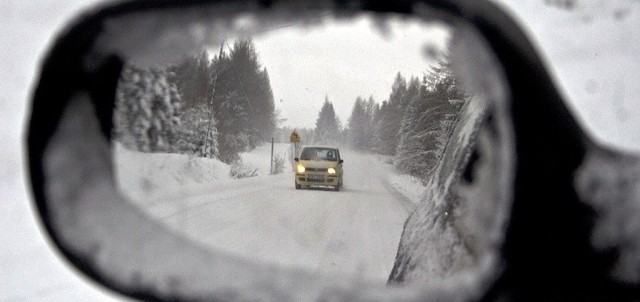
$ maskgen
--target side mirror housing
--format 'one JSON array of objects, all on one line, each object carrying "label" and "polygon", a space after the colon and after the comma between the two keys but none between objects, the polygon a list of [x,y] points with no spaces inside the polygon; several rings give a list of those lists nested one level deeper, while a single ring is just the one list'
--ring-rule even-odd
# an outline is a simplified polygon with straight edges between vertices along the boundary
[{"label": "side mirror housing", "polygon": [[[87,16],[62,36],[45,59],[33,99],[28,138],[29,164],[32,192],[40,218],[52,241],[66,258],[86,275],[112,289],[135,298],[153,300],[341,300],[427,300],[431,299],[452,300],[510,298],[583,300],[587,297],[606,297],[611,300],[638,299],[633,287],[611,278],[609,258],[601,255],[589,245],[597,212],[583,203],[574,187],[574,176],[588,150],[598,150],[584,134],[567,109],[533,48],[515,22],[490,2],[481,4],[454,0],[440,0],[429,3],[434,16],[449,16],[453,23],[470,23],[462,42],[490,47],[481,53],[489,59],[468,60],[469,72],[488,74],[486,66],[499,66],[490,77],[477,77],[479,87],[494,87],[485,91],[488,99],[497,100],[490,114],[480,116],[488,126],[483,134],[502,143],[480,145],[478,159],[457,156],[459,152],[448,152],[458,165],[448,164],[441,169],[444,181],[452,174],[465,183],[460,186],[438,187],[436,197],[461,188],[474,202],[482,198],[509,218],[490,229],[483,227],[483,243],[497,260],[490,259],[466,282],[420,282],[432,261],[423,251],[433,237],[425,236],[426,231],[448,230],[452,218],[444,201],[421,203],[406,221],[388,284],[409,285],[380,287],[343,276],[332,278],[256,262],[201,246],[153,220],[130,202],[115,186],[111,139],[116,88],[127,57],[109,48],[92,48],[99,43],[104,27],[115,26],[126,29],[131,15],[154,13],[149,31],[158,20],[167,20],[165,12],[184,13],[177,24],[193,29],[187,21],[194,15],[208,17],[205,10],[192,10],[202,1],[151,1],[129,0]],[[338,5],[325,1],[307,2],[310,8],[325,8],[347,18],[356,10],[422,16],[423,6],[413,12],[412,1],[399,1],[388,4],[370,0],[360,1],[348,0]],[[229,1],[221,11],[212,6],[211,14],[224,24],[243,9],[258,14],[277,6],[279,18],[286,16],[286,7],[302,18],[318,13],[293,2],[274,3],[258,1],[259,5],[244,5],[244,1]],[[475,202],[471,222],[489,221],[485,203]],[[583,179],[585,183],[618,185],[616,181],[606,182],[612,173],[603,173],[604,180]],[[121,48],[133,53],[146,43],[124,44]],[[504,77],[508,90],[490,86]],[[547,276],[542,284],[534,283],[540,273]],[[471,187],[490,194],[471,194]],[[484,38],[476,43],[472,34],[476,32]],[[447,252],[452,246],[444,245],[440,249]],[[607,158],[617,159],[612,151]],[[584,196],[595,195],[589,189]],[[465,50],[465,44],[454,49]],[[592,169],[601,170],[599,163]]]}]

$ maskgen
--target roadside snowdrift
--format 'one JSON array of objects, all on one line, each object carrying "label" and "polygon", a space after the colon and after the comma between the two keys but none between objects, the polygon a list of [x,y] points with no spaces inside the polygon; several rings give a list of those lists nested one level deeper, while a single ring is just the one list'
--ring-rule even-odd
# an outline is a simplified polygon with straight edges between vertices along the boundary
[{"label": "roadside snowdrift", "polygon": [[113,147],[116,180],[121,191],[128,197],[135,200],[151,199],[178,194],[184,195],[198,187],[216,181],[225,181],[229,179],[229,166],[215,159],[188,156],[180,154],[158,153],[145,153],[130,150],[117,143]]},{"label": "roadside snowdrift", "polygon": [[[233,180],[229,173],[232,166],[215,159],[189,156],[182,154],[158,153],[147,153],[130,150],[120,144],[115,143],[113,149],[115,167],[114,168],[118,186],[123,194],[132,200],[141,201],[149,201],[160,198],[169,198],[173,196],[185,196],[201,192],[210,188],[211,184],[228,182]],[[271,144],[265,144],[252,151],[241,154],[242,165],[256,169],[258,177],[268,175],[270,170],[270,160]],[[274,155],[285,156],[290,156],[290,145],[281,143],[274,146]]]}]

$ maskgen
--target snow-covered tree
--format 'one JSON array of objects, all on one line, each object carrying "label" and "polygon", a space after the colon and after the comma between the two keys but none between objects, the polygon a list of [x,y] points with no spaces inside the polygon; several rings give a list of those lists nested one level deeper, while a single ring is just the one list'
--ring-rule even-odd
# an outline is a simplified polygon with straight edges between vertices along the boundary
[{"label": "snow-covered tree", "polygon": [[212,158],[218,156],[218,136],[215,119],[212,108],[204,104],[200,104],[192,108],[185,109],[181,116],[182,124],[180,128],[180,139],[178,143],[181,153],[185,153],[203,157],[207,157]]},{"label": "snow-covered tree", "polygon": [[238,153],[252,149],[256,146],[268,140],[272,135],[277,123],[277,116],[267,69],[261,65],[253,43],[250,39],[236,41],[231,48],[223,43],[217,55],[212,56],[205,50],[201,51],[198,55],[187,58],[172,68],[175,74],[171,79],[177,86],[184,102],[185,108],[200,108],[195,111],[207,110],[213,115],[217,131],[217,156],[226,163],[231,163],[239,159]]},{"label": "snow-covered tree", "polygon": [[166,71],[155,69],[143,69],[128,63],[124,68],[119,81],[116,94],[116,107],[114,115],[115,137],[126,146],[136,150],[148,152],[175,152],[174,147],[179,137],[180,115],[180,98],[176,86],[167,79],[168,75]]},{"label": "snow-covered tree", "polygon": [[327,96],[325,96],[325,101],[319,113],[318,117],[316,121],[315,136],[315,142],[321,144],[338,144],[340,136],[341,131],[341,127],[339,119],[336,115],[333,105],[329,101]]},{"label": "snow-covered tree", "polygon": [[375,115],[378,107],[371,96],[367,102],[362,97],[358,97],[355,102],[347,125],[346,134],[350,144],[354,148],[360,150],[370,150],[373,140],[373,133],[374,129],[373,124],[374,115]]},{"label": "snow-covered tree", "polygon": [[229,163],[233,163],[239,159],[239,153],[247,150],[249,145],[250,130],[249,109],[247,99],[243,91],[238,91],[237,84],[238,79],[235,75],[233,64],[228,55],[222,50],[219,55],[214,59],[212,72],[212,76],[216,79],[212,93],[214,113],[217,121],[219,158],[224,162]]},{"label": "snow-covered tree", "polygon": [[467,98],[458,88],[455,78],[451,73],[448,64],[443,60],[434,65],[424,77],[418,94],[406,108],[400,132],[400,141],[396,153],[395,166],[400,170],[426,180],[430,175],[440,158],[449,137],[461,105]]},{"label": "snow-covered tree", "polygon": [[189,108],[204,104],[207,104],[211,102],[213,80],[211,76],[213,67],[207,51],[203,49],[195,56],[186,57],[182,62],[174,66],[170,67],[172,74],[170,78],[171,82],[175,83],[181,98],[183,106]]},{"label": "snow-covered tree", "polygon": [[365,106],[364,101],[361,96],[357,98],[352,109],[351,114],[347,123],[347,135],[350,145],[355,149],[361,150],[366,149],[366,141],[367,139],[366,134],[367,120],[368,118],[365,111]]},{"label": "snow-covered tree", "polygon": [[404,111],[409,100],[405,95],[407,92],[407,82],[400,72],[396,76],[392,88],[389,99],[380,109],[375,131],[374,144],[373,148],[376,152],[387,155],[394,155],[399,141],[399,137],[398,135],[402,121]]},{"label": "snow-covered tree", "polygon": [[276,117],[274,100],[267,71],[260,63],[252,40],[241,40],[234,43],[228,54],[223,45],[219,53],[212,61],[210,70],[211,86],[211,101],[217,123],[219,157],[223,162],[231,163],[239,159],[238,153],[252,149],[270,138],[276,126]]},{"label": "snow-covered tree", "polygon": [[227,88],[234,92],[236,97],[232,101],[243,107],[244,111],[247,116],[247,122],[248,148],[251,149],[260,144],[270,139],[276,125],[275,106],[273,95],[267,70],[260,63],[252,39],[236,41],[228,56],[228,64],[222,72],[222,76],[231,79]]}]

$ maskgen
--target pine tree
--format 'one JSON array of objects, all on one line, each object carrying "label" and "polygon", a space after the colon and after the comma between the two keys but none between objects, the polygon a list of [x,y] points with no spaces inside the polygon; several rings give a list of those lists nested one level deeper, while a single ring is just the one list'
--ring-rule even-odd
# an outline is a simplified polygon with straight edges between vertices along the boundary
[{"label": "pine tree", "polygon": [[168,80],[168,75],[166,71],[154,69],[142,69],[128,63],[124,68],[118,84],[116,95],[116,108],[114,116],[116,137],[126,146],[136,150],[148,152],[174,152],[176,144],[179,138],[180,117],[180,98],[176,86]]},{"label": "pine tree", "polygon": [[422,108],[419,106],[426,104],[421,101],[421,96],[425,94],[426,90],[424,85],[421,85],[420,80],[416,77],[412,77],[409,83],[406,94],[403,96],[407,104],[403,116],[399,131],[399,139],[396,151],[396,166],[402,171],[408,171],[408,166],[413,164],[412,162],[415,150],[413,147],[415,131],[419,128],[418,121],[420,112],[424,111],[428,108]]},{"label": "pine tree", "polygon": [[407,92],[407,84],[405,79],[399,71],[392,86],[392,90],[388,101],[384,109],[381,107],[379,120],[377,126],[374,150],[379,153],[386,155],[394,155],[399,141],[399,133],[405,109],[408,101],[405,95]]},{"label": "pine tree", "polygon": [[371,96],[367,101],[361,97],[357,97],[353,107],[351,115],[348,122],[345,136],[347,137],[350,144],[355,150],[370,150],[373,140],[374,131],[373,122],[374,116],[379,108]]},{"label": "pine tree", "polygon": [[315,142],[321,144],[336,144],[338,143],[341,130],[340,122],[338,118],[335,113],[334,107],[328,100],[328,96],[325,96],[325,101],[319,113],[318,118],[316,121],[315,136]]},{"label": "pine tree", "polygon": [[234,43],[233,47],[227,54],[223,44],[218,55],[213,59],[210,70],[211,86],[210,91],[213,110],[217,122],[219,159],[229,164],[239,159],[238,153],[252,149],[269,139],[275,130],[276,122],[275,106],[267,70],[260,65],[252,40],[241,40]]},{"label": "pine tree", "polygon": [[170,79],[177,87],[184,107],[189,108],[210,103],[211,99],[212,82],[211,73],[212,65],[207,52],[203,49],[195,56],[191,56],[184,59],[180,64],[170,67],[173,75]]},{"label": "pine tree", "polygon": [[230,88],[234,91],[237,96],[234,101],[244,108],[247,115],[248,127],[247,132],[249,150],[268,140],[271,136],[276,125],[275,106],[268,73],[266,68],[262,67],[260,63],[252,39],[236,41],[229,55],[228,76],[233,80]]},{"label": "pine tree", "polygon": [[211,108],[204,104],[200,104],[194,107],[184,110],[181,117],[182,127],[180,127],[180,139],[179,144],[180,152],[197,156],[213,158],[218,155],[218,136],[215,119]]},{"label": "pine tree", "polygon": [[356,100],[352,109],[350,117],[347,124],[347,136],[350,144],[354,149],[358,150],[362,150],[366,148],[366,138],[367,116],[365,111],[365,107],[364,100],[359,96]]},{"label": "pine tree", "polygon": [[213,107],[217,124],[219,158],[226,163],[231,163],[239,159],[239,153],[247,150],[249,143],[249,130],[248,103],[243,91],[238,91],[238,78],[234,69],[233,63],[228,54],[221,49],[219,55],[213,60],[211,77],[215,79],[212,90]]},{"label": "pine tree", "polygon": [[[199,108],[189,114],[199,112],[205,112],[212,117],[206,125],[208,129],[215,128],[217,132],[217,155],[222,161],[230,163],[239,159],[238,153],[252,149],[270,138],[276,126],[277,116],[267,69],[260,64],[253,42],[249,39],[236,41],[231,48],[223,43],[218,54],[211,59],[207,51],[203,50],[195,56],[187,58],[177,65],[171,68],[175,75],[170,79],[178,88],[187,109]],[[210,155],[212,151],[200,151],[198,153]]]},{"label": "pine tree", "polygon": [[371,95],[365,105],[365,112],[367,116],[366,135],[366,141],[365,148],[371,152],[372,146],[373,148],[375,129],[375,118],[378,113],[380,109],[379,105],[376,102]]},{"label": "pine tree", "polygon": [[389,111],[389,106],[388,101],[384,100],[374,116],[373,121],[374,128],[373,131],[373,136],[371,144],[371,150],[377,153],[383,154],[382,148],[385,144],[385,128],[388,119],[386,117]]},{"label": "pine tree", "polygon": [[414,98],[406,109],[402,123],[400,144],[398,146],[396,160],[396,167],[400,170],[425,180],[430,176],[440,158],[445,147],[462,104],[467,98],[458,88],[454,77],[445,61],[441,61],[434,65],[423,78],[419,91],[419,96]]}]

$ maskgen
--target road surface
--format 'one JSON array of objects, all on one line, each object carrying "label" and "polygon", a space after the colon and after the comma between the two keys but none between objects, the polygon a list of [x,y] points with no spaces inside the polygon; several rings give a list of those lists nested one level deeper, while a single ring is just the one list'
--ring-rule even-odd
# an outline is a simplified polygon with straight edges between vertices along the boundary
[{"label": "road surface", "polygon": [[387,183],[389,165],[382,165],[374,156],[358,154],[343,151],[345,162],[344,187],[339,193],[326,189],[295,190],[293,172],[215,183],[193,195],[179,198],[173,197],[151,203],[143,203],[145,211],[170,227],[198,242],[217,250],[261,261],[296,268],[304,268],[318,273],[333,274],[351,274],[368,281],[385,283],[392,268],[403,225],[413,204]]}]

